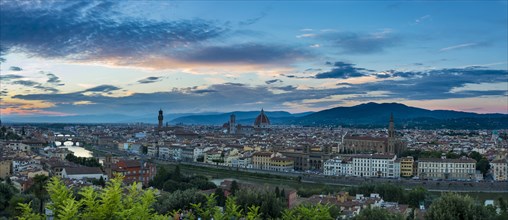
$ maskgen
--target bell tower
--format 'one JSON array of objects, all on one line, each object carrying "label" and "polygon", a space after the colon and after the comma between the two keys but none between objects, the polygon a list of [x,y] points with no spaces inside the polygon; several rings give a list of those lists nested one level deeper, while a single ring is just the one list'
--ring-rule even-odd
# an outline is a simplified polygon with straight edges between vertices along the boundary
[{"label": "bell tower", "polygon": [[235,134],[236,132],[236,117],[234,113],[232,115],[231,113],[229,124],[230,128],[229,126],[229,133],[231,134]]},{"label": "bell tower", "polygon": [[393,113],[391,113],[389,125],[388,132],[388,138],[393,139],[395,136],[394,124]]},{"label": "bell tower", "polygon": [[162,128],[163,124],[163,113],[162,109],[159,110],[158,119],[158,127],[159,129]]}]

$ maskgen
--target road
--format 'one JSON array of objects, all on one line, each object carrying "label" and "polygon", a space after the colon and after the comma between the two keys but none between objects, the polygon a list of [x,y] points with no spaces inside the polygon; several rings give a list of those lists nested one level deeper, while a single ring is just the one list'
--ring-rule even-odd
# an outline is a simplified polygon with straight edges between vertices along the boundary
[{"label": "road", "polygon": [[375,178],[336,176],[326,176],[318,174],[313,174],[297,172],[279,172],[266,170],[226,167],[209,164],[192,162],[180,162],[155,160],[156,163],[161,164],[183,164],[198,167],[205,167],[214,169],[262,174],[268,174],[296,178],[301,177],[301,182],[314,183],[320,183],[332,185],[351,186],[355,186],[367,183],[376,184],[381,184],[385,183],[396,184],[408,189],[414,188],[420,186],[425,188],[430,191],[473,192],[508,192],[508,182],[474,182],[470,181],[466,182],[460,181],[444,181],[422,180],[403,179]]}]

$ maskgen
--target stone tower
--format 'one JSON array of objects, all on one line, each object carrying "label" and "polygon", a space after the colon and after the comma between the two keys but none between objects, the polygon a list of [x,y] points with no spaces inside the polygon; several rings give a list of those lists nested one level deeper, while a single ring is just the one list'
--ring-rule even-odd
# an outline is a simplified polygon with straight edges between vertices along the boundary
[{"label": "stone tower", "polygon": [[158,127],[159,129],[162,128],[163,124],[163,113],[162,109],[159,110],[158,121]]},{"label": "stone tower", "polygon": [[395,138],[395,133],[394,124],[393,113],[391,113],[389,124],[388,133],[388,138],[391,139]]},{"label": "stone tower", "polygon": [[229,122],[229,133],[231,134],[235,134],[236,132],[236,118],[235,114],[231,114]]},{"label": "stone tower", "polygon": [[106,173],[108,177],[108,180],[112,178],[113,178],[112,173],[112,155],[109,153],[108,153],[105,158],[104,165],[104,170]]}]

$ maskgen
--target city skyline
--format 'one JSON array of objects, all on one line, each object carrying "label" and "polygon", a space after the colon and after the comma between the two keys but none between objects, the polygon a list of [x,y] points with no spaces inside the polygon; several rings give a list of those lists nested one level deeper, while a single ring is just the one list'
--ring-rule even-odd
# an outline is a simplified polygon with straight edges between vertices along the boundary
[{"label": "city skyline", "polygon": [[469,2],[452,1],[442,2],[349,2],[150,2],[139,1],[119,2],[87,2],[83,1],[26,3],[2,1],[0,5],[1,116],[23,116],[102,114],[116,113],[130,115],[150,113],[161,108],[167,113],[204,112],[220,112],[267,109],[294,112],[316,111],[341,106],[350,106],[370,102],[396,102],[428,109],[444,109],[484,113],[508,113],[507,89],[508,85],[508,29],[507,1]]}]

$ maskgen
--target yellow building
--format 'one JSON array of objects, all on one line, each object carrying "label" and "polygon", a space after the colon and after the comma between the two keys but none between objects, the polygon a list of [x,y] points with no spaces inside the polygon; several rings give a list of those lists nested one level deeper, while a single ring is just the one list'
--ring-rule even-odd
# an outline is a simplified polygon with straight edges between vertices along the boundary
[{"label": "yellow building", "polygon": [[263,169],[267,170],[270,169],[270,164],[272,153],[270,152],[257,152],[253,154],[252,159],[252,163],[254,168],[257,169]]},{"label": "yellow building", "polygon": [[272,157],[270,160],[270,170],[282,172],[290,172],[294,171],[294,162],[292,158],[282,157]]},{"label": "yellow building", "polygon": [[12,161],[5,158],[0,158],[0,178],[4,179],[9,176],[11,175],[11,167]]},{"label": "yellow building", "polygon": [[411,156],[407,156],[409,157],[400,158],[400,173],[402,177],[409,177],[413,176],[414,170],[414,158]]}]

